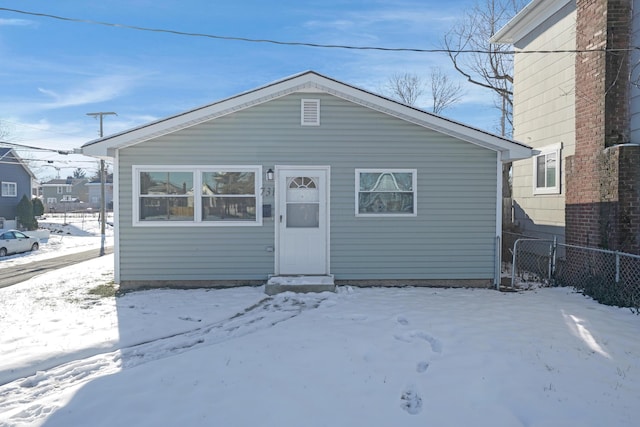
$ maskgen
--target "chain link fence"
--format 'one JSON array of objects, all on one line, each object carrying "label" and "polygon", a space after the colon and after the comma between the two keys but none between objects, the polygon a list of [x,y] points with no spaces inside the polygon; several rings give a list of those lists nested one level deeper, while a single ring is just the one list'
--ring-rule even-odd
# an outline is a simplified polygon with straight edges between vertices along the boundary
[{"label": "chain link fence", "polygon": [[[516,238],[510,248],[505,238],[505,244],[508,248],[511,264],[507,266],[511,276],[511,288],[515,289],[536,286],[570,286],[604,304],[623,307],[630,307],[640,313],[640,256],[621,252],[556,243],[556,241],[530,238]],[[502,259],[508,264],[509,258],[504,258],[505,252]]]}]

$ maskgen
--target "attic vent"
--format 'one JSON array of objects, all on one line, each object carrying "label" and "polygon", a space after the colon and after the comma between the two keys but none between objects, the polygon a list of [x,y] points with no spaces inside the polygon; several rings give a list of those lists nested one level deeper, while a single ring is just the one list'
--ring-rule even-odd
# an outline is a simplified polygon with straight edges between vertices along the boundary
[{"label": "attic vent", "polygon": [[301,126],[320,126],[320,99],[301,99]]}]

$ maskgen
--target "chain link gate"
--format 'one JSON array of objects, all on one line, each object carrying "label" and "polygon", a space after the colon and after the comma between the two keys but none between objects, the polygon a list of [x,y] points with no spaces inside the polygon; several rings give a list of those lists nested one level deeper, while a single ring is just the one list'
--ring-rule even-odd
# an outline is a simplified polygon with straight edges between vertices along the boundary
[{"label": "chain link gate", "polygon": [[511,288],[515,289],[536,286],[567,286],[572,287],[604,304],[632,308],[640,313],[640,255],[558,243],[554,240],[523,238],[515,241],[512,252]]}]

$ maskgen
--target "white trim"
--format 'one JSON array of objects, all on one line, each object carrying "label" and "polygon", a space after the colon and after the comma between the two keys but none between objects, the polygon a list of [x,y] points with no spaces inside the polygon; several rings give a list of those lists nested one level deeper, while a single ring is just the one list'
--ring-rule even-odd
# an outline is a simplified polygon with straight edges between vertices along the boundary
[{"label": "white trim", "polygon": [[[262,169],[262,165],[132,165],[132,226],[137,227],[226,227],[249,226],[261,226],[263,222],[262,213]],[[139,194],[139,174],[146,171],[189,172],[193,174],[193,189],[202,189],[202,173],[219,171],[232,172],[254,172],[255,178],[256,216],[255,221],[203,221],[202,216],[202,205],[201,190],[194,191],[193,198],[194,219],[190,221],[140,221]]]},{"label": "white trim", "polygon": [[281,194],[277,191],[279,174],[281,171],[292,170],[325,170],[326,180],[326,231],[325,235],[326,245],[325,255],[326,263],[326,274],[330,276],[330,251],[331,211],[330,201],[331,189],[331,166],[327,165],[274,165],[274,172],[275,180],[274,182],[275,196],[274,200],[275,208],[274,220],[275,224],[274,231],[275,235],[274,242],[275,246],[274,267],[274,275],[280,275],[280,253],[279,249],[280,241],[280,202],[279,197],[287,197]]},{"label": "white trim", "polygon": [[[1,197],[17,197],[17,183],[15,182],[6,181],[2,181],[1,186]],[[14,190],[5,192],[5,185],[7,185],[7,190],[12,189]]]},{"label": "white trim", "polygon": [[515,44],[568,4],[576,1],[574,0],[534,0],[526,6],[490,38],[490,43],[496,43]]},{"label": "white trim", "polygon": [[[561,194],[561,164],[562,158],[561,156],[562,144],[560,143],[555,144],[539,148],[537,154],[532,157],[532,167],[533,165],[532,178],[533,194],[536,195]],[[537,181],[538,176],[537,167],[537,159],[542,156],[545,156],[552,153],[556,154],[555,186],[551,187],[537,187]]]},{"label": "white trim", "polygon": [[113,192],[112,197],[114,220],[114,282],[119,285],[120,281],[120,258],[121,254],[120,245],[120,209],[119,194],[120,190],[119,181],[119,152],[116,152],[113,164]]},{"label": "white trim", "polygon": [[[355,217],[382,217],[386,218],[407,217],[417,217],[417,200],[418,196],[417,183],[417,169],[396,169],[374,168],[355,168]],[[359,213],[359,203],[360,173],[412,173],[413,201],[413,213]]]},{"label": "white trim", "polygon": [[497,166],[496,175],[497,179],[496,186],[496,238],[494,242],[495,248],[494,280],[494,284],[498,290],[499,289],[501,280],[501,258],[502,252],[501,248],[503,235],[502,234],[503,194],[502,196],[503,186],[503,176],[502,172],[503,166],[500,152],[498,152],[496,160]]},{"label": "white trim", "polygon": [[403,104],[309,71],[218,102],[107,137],[84,144],[82,148],[83,154],[98,157],[109,157],[115,150],[127,147],[236,112],[275,99],[295,93],[326,93],[421,126],[485,148],[494,151],[501,151],[503,162],[529,158],[532,153],[531,147],[513,141]]}]

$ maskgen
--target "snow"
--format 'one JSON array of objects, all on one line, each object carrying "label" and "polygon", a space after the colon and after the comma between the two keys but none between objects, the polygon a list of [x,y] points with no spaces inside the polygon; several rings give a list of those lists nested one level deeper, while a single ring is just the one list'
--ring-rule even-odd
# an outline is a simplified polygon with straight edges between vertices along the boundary
[{"label": "snow", "polygon": [[[38,221],[40,227],[51,231],[48,241],[41,241],[39,250],[5,257],[0,260],[0,269],[11,266],[27,264],[32,262],[100,248],[101,244],[99,215],[86,213],[88,214],[71,214],[67,215],[59,214],[48,215]],[[105,228],[105,247],[113,246],[113,228],[108,224]],[[112,224],[113,218],[108,215],[107,222]]]},{"label": "snow", "polygon": [[640,416],[640,317],[627,309],[604,306],[566,288],[541,288],[523,292],[503,293],[486,289],[382,288],[337,287],[337,293],[264,295],[264,287],[185,290],[162,289],[133,292],[115,297],[90,294],[97,286],[112,287],[113,254],[72,266],[0,290],[0,426],[172,426],[428,426],[635,426]]}]

